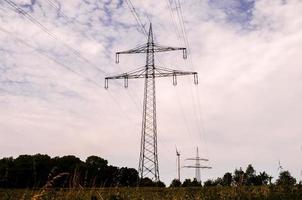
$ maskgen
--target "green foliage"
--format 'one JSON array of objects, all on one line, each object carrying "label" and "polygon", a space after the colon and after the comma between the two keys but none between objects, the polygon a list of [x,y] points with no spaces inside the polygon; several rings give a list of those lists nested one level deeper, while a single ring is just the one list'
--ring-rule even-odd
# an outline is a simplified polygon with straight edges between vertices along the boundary
[{"label": "green foliage", "polygon": [[185,179],[185,180],[182,185],[182,187],[201,187],[201,182],[199,182],[194,178],[192,182],[191,179]]},{"label": "green foliage", "polygon": [[142,187],[165,187],[165,184],[163,182],[159,181],[155,182],[150,179],[146,177],[139,180],[139,186]]},{"label": "green foliage", "polygon": [[232,182],[232,174],[228,172],[226,173],[225,173],[222,179],[222,185],[225,186],[231,186]]},{"label": "green foliage", "polygon": [[119,185],[126,186],[130,187],[137,186],[137,181],[138,183],[139,178],[137,170],[130,168],[125,167],[118,170],[118,176],[117,174],[118,183]]},{"label": "green foliage", "polygon": [[270,176],[265,172],[260,172],[258,175],[252,165],[250,163],[244,172],[242,168],[236,169],[233,174],[228,172],[224,174],[222,178],[218,178],[214,180],[208,180],[204,182],[204,186],[206,187],[219,186],[217,185],[224,186],[258,186],[271,184],[271,181],[272,177]]},{"label": "green foliage", "polygon": [[[155,182],[148,178],[139,179],[138,173],[135,169],[125,167],[119,168],[115,166],[108,165],[108,161],[97,156],[91,156],[87,158],[85,162],[74,156],[70,156],[56,157],[52,158],[47,155],[36,154],[32,156],[28,155],[21,155],[16,158],[6,158],[0,159],[0,188],[40,188],[43,186],[54,188],[58,187],[60,188],[87,187],[91,188],[96,187],[134,187],[138,186],[143,187],[165,187],[164,183],[159,181]],[[219,177],[213,180],[208,180],[204,182],[205,188],[217,186],[225,187],[260,186],[273,185],[271,182],[272,177],[265,172],[261,172],[257,174],[252,165],[248,165],[245,171],[240,168],[235,170],[233,174],[228,172],[224,174],[221,178]],[[291,187],[296,185],[296,179],[292,177],[288,171],[282,171],[276,183],[277,186],[284,186]],[[190,188],[194,187],[198,188],[203,185],[195,179],[187,179],[182,183],[176,179],[171,182],[170,187],[173,188],[177,187]],[[302,184],[296,186],[302,189]]]},{"label": "green foliage", "polygon": [[209,187],[216,186],[216,185],[215,181],[208,179],[210,180],[206,180],[204,183],[204,186],[207,187]]},{"label": "green foliage", "polygon": [[180,187],[182,183],[181,182],[179,179],[173,179],[170,185],[170,187]]},{"label": "green foliage", "polygon": [[244,171],[240,168],[239,170],[237,169],[234,171],[233,180],[234,185],[241,186],[239,185],[243,185]]},{"label": "green foliage", "polygon": [[295,185],[296,181],[297,180],[293,177],[291,175],[289,171],[282,171],[281,173],[280,171],[279,177],[276,181],[276,185],[285,186],[291,186]]},{"label": "green foliage", "polygon": [[21,155],[15,159],[11,158],[6,158],[0,159],[0,188],[39,188],[43,186],[47,183],[52,187],[101,187],[124,186],[136,186],[138,182],[138,173],[135,169],[129,168],[120,168],[113,166],[108,166],[107,160],[96,156],[91,156],[87,158],[85,162],[74,156],[67,156],[50,158],[48,155],[35,154],[37,155]]}]

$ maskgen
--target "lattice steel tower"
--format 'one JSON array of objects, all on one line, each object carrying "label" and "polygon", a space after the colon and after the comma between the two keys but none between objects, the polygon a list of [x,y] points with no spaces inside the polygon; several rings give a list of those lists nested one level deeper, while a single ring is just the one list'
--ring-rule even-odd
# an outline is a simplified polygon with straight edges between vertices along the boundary
[{"label": "lattice steel tower", "polygon": [[140,178],[143,178],[149,176],[153,181],[159,181],[158,153],[157,142],[157,134],[156,111],[156,101],[155,78],[164,77],[173,77],[173,85],[177,85],[177,76],[190,75],[194,75],[194,83],[198,85],[198,79],[197,72],[189,72],[159,67],[154,65],[154,53],[160,52],[180,50],[183,51],[183,57],[185,60],[187,56],[186,52],[186,48],[161,46],[155,43],[153,39],[152,24],[150,24],[147,43],[126,51],[116,52],[116,63],[119,63],[119,54],[127,54],[146,53],[146,63],[144,67],[125,73],[114,76],[105,77],[105,88],[108,89],[108,79],[124,79],[124,87],[128,88],[128,79],[134,79],[143,78],[145,79],[144,92],[143,113],[141,137],[139,168],[138,170]]},{"label": "lattice steel tower", "polygon": [[202,181],[201,180],[200,175],[200,169],[212,169],[212,167],[206,166],[204,166],[200,164],[200,161],[206,161],[206,162],[210,160],[208,159],[199,157],[199,155],[198,146],[196,149],[196,157],[194,158],[188,158],[185,160],[191,160],[195,161],[195,165],[185,166],[183,167],[186,168],[194,168],[195,170],[195,177],[198,182]]}]

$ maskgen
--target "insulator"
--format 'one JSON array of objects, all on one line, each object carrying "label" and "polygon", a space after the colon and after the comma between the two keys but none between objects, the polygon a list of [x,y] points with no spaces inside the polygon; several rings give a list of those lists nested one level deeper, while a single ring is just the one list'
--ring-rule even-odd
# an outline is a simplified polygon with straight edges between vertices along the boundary
[{"label": "insulator", "polygon": [[183,59],[187,59],[187,50],[185,49],[183,49]]},{"label": "insulator", "polygon": [[116,53],[116,63],[119,63],[119,53]]},{"label": "insulator", "polygon": [[194,73],[194,84],[197,85],[198,83],[198,74],[196,73]]},{"label": "insulator", "polygon": [[128,76],[125,76],[124,79],[124,87],[127,88],[128,88]]},{"label": "insulator", "polygon": [[105,78],[105,89],[108,89],[108,80],[109,79]]},{"label": "insulator", "polygon": [[176,74],[173,74],[173,85],[176,86],[177,84],[177,78]]}]

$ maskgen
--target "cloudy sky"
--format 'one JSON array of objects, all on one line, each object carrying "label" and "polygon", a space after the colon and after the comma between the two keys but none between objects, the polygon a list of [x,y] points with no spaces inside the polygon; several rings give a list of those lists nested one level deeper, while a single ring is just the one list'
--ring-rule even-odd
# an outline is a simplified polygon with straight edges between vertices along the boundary
[{"label": "cloudy sky", "polygon": [[[173,86],[171,79],[157,79],[157,105],[160,175],[162,180],[169,181],[176,176],[176,167],[175,146],[181,151],[182,165],[189,165],[185,158],[194,156],[196,145],[200,150],[200,155],[210,159],[209,164],[213,169],[202,172],[202,179],[215,178],[235,169],[252,163],[258,172],[264,170],[276,177],[279,159],[284,169],[290,170],[296,178],[301,179],[302,163],[301,159],[302,151],[302,89],[302,68],[300,59],[302,58],[302,0],[187,0],[145,1],[131,0],[142,23],[145,27],[152,21],[156,41],[164,45],[189,47],[189,59],[184,61],[180,52],[158,54],[156,59],[157,65],[170,68],[199,72],[199,85],[195,86],[191,77],[179,77],[177,88]],[[146,38],[134,17],[126,1],[87,0],[83,1],[69,0],[5,0],[0,2],[0,157],[15,156],[26,154],[44,153],[54,156],[73,154],[83,159],[90,155],[97,155],[108,159],[110,164],[137,168],[138,165],[143,93],[143,80],[130,80],[128,89],[124,89],[120,81],[110,81],[109,90],[104,89],[104,77],[144,66],[145,55],[121,56],[119,65],[115,64],[114,55],[116,51],[129,49],[146,42]],[[194,177],[194,170],[182,169],[182,178]],[[184,23],[185,35],[181,28],[181,15]],[[184,34],[189,42],[184,42]]]}]

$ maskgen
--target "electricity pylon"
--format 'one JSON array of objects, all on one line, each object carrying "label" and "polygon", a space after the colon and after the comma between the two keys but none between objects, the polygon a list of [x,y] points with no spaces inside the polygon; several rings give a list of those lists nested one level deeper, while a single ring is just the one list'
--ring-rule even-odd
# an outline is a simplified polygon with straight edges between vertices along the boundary
[{"label": "electricity pylon", "polygon": [[206,162],[210,160],[208,159],[207,159],[199,157],[199,153],[198,148],[197,146],[196,153],[196,157],[194,158],[188,158],[185,160],[191,160],[196,161],[195,165],[189,166],[183,166],[186,168],[195,168],[195,177],[198,182],[202,181],[201,180],[200,175],[200,169],[212,169],[212,167],[206,166],[204,166],[200,165],[200,161],[206,161]]},{"label": "electricity pylon", "polygon": [[183,57],[185,60],[187,56],[186,52],[186,48],[176,47],[172,47],[162,46],[155,43],[153,39],[152,24],[150,24],[147,43],[126,51],[121,51],[116,53],[116,63],[119,63],[119,54],[133,54],[146,53],[146,63],[144,67],[125,73],[114,76],[105,77],[105,88],[108,89],[108,79],[124,79],[124,87],[127,88],[128,86],[128,79],[134,79],[143,78],[145,79],[144,90],[143,115],[142,123],[141,140],[140,151],[139,168],[138,170],[140,178],[148,177],[147,175],[151,174],[151,179],[155,181],[159,181],[158,153],[157,148],[157,133],[156,110],[156,103],[155,78],[164,77],[173,77],[173,85],[177,85],[177,76],[192,75],[194,76],[194,83],[198,85],[198,79],[197,72],[188,72],[184,71],[176,70],[155,66],[154,61],[154,54],[159,52],[172,51],[180,50],[183,51]]}]

